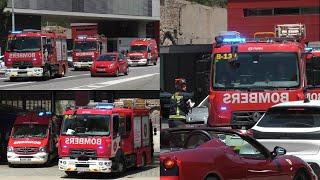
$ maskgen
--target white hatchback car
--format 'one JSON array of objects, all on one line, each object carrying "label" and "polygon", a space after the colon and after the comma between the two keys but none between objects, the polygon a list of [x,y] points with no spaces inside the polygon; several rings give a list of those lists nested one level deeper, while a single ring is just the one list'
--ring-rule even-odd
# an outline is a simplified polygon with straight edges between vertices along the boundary
[{"label": "white hatchback car", "polygon": [[249,132],[256,139],[271,151],[276,146],[280,146],[286,149],[288,155],[294,155],[306,161],[314,170],[315,174],[320,175],[320,100],[316,101],[297,101],[281,103],[274,106],[267,110],[267,111]]}]

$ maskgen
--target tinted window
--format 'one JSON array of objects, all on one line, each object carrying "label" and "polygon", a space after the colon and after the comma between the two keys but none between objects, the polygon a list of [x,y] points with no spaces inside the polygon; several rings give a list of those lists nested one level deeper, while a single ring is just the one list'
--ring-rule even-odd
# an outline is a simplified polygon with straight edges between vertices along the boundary
[{"label": "tinted window", "polygon": [[99,61],[116,61],[117,56],[115,55],[111,55],[107,54],[109,55],[102,55],[96,60]]},{"label": "tinted window", "polygon": [[267,112],[263,118],[258,122],[257,126],[264,127],[275,127],[296,128],[301,128],[316,127],[320,127],[320,110],[316,108],[302,108],[299,107],[295,108],[275,108],[268,111]]}]

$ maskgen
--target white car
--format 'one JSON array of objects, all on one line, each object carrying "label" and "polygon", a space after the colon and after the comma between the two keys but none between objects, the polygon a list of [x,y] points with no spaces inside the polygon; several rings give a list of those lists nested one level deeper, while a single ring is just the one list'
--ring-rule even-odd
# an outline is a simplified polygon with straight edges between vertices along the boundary
[{"label": "white car", "polygon": [[296,101],[281,103],[274,106],[267,110],[267,111],[254,126],[249,132],[256,139],[271,151],[276,146],[281,146],[287,150],[287,154],[296,156],[302,159],[310,165],[318,176],[320,175],[320,100],[315,101]]}]

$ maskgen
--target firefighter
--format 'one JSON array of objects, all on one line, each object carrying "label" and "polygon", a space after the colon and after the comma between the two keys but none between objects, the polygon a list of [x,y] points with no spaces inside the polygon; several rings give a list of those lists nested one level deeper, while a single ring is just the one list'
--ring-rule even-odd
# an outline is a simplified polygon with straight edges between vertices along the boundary
[{"label": "firefighter", "polygon": [[186,122],[186,116],[191,108],[193,107],[194,103],[189,99],[188,99],[186,91],[187,86],[186,85],[186,80],[182,78],[178,78],[176,79],[175,80],[175,84],[176,92],[172,95],[171,100],[170,109],[169,122],[168,120],[169,125],[169,128],[180,127],[184,127]]}]

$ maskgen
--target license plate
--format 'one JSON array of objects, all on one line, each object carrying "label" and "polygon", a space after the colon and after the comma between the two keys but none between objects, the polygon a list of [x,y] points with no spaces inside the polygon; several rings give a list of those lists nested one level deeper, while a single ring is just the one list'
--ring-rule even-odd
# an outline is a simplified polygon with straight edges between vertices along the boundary
[{"label": "license plate", "polygon": [[89,171],[89,169],[84,167],[77,167],[77,171],[81,172],[85,172]]},{"label": "license plate", "polygon": [[106,70],[102,68],[98,68],[97,71],[102,72]]},{"label": "license plate", "polygon": [[20,161],[23,162],[30,162],[31,160],[31,158],[20,158]]}]

